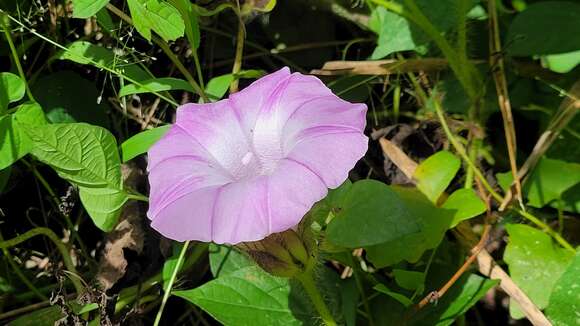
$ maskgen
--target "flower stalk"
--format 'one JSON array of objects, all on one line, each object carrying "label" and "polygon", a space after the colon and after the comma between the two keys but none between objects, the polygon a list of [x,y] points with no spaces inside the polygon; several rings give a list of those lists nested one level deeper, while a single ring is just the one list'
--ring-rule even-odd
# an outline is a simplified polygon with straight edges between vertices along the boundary
[{"label": "flower stalk", "polygon": [[325,325],[329,326],[333,326],[337,325],[323,298],[315,284],[314,279],[314,273],[313,269],[309,269],[303,273],[299,274],[295,277],[301,284],[310,298],[316,309],[320,315]]}]

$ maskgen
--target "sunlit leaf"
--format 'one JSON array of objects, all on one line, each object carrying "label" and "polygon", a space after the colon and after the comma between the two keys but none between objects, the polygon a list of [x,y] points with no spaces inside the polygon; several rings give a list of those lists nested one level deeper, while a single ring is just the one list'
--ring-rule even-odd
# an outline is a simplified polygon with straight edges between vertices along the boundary
[{"label": "sunlit leaf", "polygon": [[[509,241],[504,254],[504,259],[509,267],[509,274],[514,281],[529,297],[536,305],[539,309],[543,309],[547,307],[550,295],[556,283],[574,257],[574,253],[564,249],[555,244],[548,234],[529,226],[517,224],[510,224],[505,227],[509,235]],[[515,300],[510,300],[510,313],[513,318],[518,319],[524,317],[523,313]]]},{"label": "sunlit leaf", "polygon": [[146,130],[136,134],[122,143],[121,147],[122,157],[122,161],[126,162],[148,151],[150,147],[162,137],[169,129],[171,125],[167,125],[147,130]]},{"label": "sunlit leaf", "polygon": [[417,182],[417,188],[430,199],[433,203],[437,203],[437,200],[449,185],[459,170],[461,163],[459,159],[451,153],[447,151],[440,151],[428,158],[419,165],[416,170],[413,177]]},{"label": "sunlit leaf", "polygon": [[151,40],[151,31],[153,30],[166,41],[174,40],[184,35],[185,26],[184,21],[178,10],[167,2],[156,0],[128,0],[127,2],[130,10],[134,25],[138,32],[147,40]]},{"label": "sunlit leaf", "polygon": [[78,18],[88,18],[95,15],[98,11],[102,9],[110,0],[72,0],[73,8],[73,17]]}]

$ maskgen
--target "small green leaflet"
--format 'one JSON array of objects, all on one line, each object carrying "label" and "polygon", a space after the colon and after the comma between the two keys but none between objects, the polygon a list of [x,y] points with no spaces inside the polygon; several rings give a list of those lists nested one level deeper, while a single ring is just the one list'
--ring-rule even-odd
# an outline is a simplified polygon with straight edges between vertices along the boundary
[{"label": "small green leaflet", "polygon": [[141,85],[131,84],[124,86],[119,92],[118,96],[121,97],[134,94],[149,93],[166,91],[175,90],[183,90],[194,93],[194,91],[191,85],[186,81],[181,79],[169,77],[163,78],[157,78],[146,80],[141,82]]},{"label": "small green leaflet", "polygon": [[134,26],[143,37],[149,41],[151,40],[151,31],[156,32],[160,37],[166,41],[174,40],[184,35],[185,26],[184,21],[178,10],[167,2],[155,0],[127,0]]},{"label": "small green leaflet", "polygon": [[417,188],[431,200],[435,205],[441,195],[449,185],[459,170],[461,163],[459,159],[451,153],[447,151],[441,151],[434,154],[419,164],[413,176],[417,183]]},{"label": "small green leaflet", "polygon": [[156,142],[168,131],[171,126],[167,125],[165,126],[157,127],[152,129],[143,131],[133,136],[121,144],[122,160],[124,163],[148,151],[151,146]]},{"label": "small green leaflet", "polygon": [[0,72],[0,116],[8,107],[9,103],[18,101],[18,100],[22,99],[25,93],[25,84],[20,77],[14,74],[7,72]]},{"label": "small green leaflet", "polygon": [[72,0],[73,8],[73,18],[88,18],[95,15],[98,11],[102,9],[110,0]]}]

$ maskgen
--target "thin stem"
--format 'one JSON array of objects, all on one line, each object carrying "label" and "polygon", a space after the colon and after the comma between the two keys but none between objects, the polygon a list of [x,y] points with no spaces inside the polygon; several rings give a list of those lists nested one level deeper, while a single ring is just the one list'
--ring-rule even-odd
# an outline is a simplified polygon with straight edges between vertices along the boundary
[{"label": "thin stem", "polygon": [[[38,290],[30,280],[23,273],[15,262],[8,248],[2,248],[2,251],[8,261],[9,264],[12,268],[17,277],[39,298],[42,300],[47,300],[48,298]],[[4,241],[3,236],[0,231],[0,241]]]},{"label": "thin stem", "polygon": [[166,304],[170,295],[171,295],[171,291],[177,275],[183,262],[185,255],[189,245],[190,241],[186,241],[183,246],[180,253],[176,264],[174,268],[170,278],[164,290],[164,295],[162,299],[160,307],[158,311],[154,322],[154,326],[158,326],[160,321]]},{"label": "thin stem", "polygon": [[330,326],[336,326],[337,324],[334,320],[328,308],[314,282],[312,270],[309,270],[295,277],[302,285],[321,317],[325,325]]},{"label": "thin stem", "polygon": [[[498,203],[502,203],[503,197],[495,191],[488,182],[486,178],[469,157],[461,143],[457,140],[451,132],[446,121],[440,104],[437,98],[434,102],[434,106],[438,117],[441,124],[448,139],[456,151],[474,172],[476,176],[481,182],[484,187]],[[543,230],[551,236],[565,249],[575,252],[574,248],[561,236],[538,218],[520,208],[513,208],[513,210]]]},{"label": "thin stem", "polygon": [[149,198],[143,195],[135,193],[127,193],[127,198],[139,201],[145,202],[149,202]]},{"label": "thin stem", "polygon": [[[159,97],[169,103],[175,106],[178,106],[178,103],[164,95],[156,91],[152,90],[148,86],[144,85],[138,81],[131,78],[116,70],[105,65],[103,65],[95,61],[88,57],[83,57],[86,63],[98,68],[106,71],[122,78],[145,89]],[[21,27],[25,29],[30,33],[58,48],[66,52],[71,52],[68,48],[52,40],[23,24],[19,21],[1,9],[0,8],[0,13],[4,13],[8,18],[17,24]]]},{"label": "thin stem", "polygon": [[38,235],[43,235],[49,238],[54,244],[56,246],[62,257],[64,265],[73,276],[70,278],[78,294],[79,294],[83,291],[83,287],[77,277],[79,275],[72,261],[66,246],[58,237],[53,231],[47,228],[43,227],[37,227],[23,234],[9,240],[0,241],[0,249],[6,249],[18,245],[23,242],[29,239]]},{"label": "thin stem", "polygon": [[27,95],[31,102],[35,100],[30,89],[23,69],[16,49],[7,25],[0,16],[0,23],[4,31],[6,39],[9,45],[14,62],[17,68],[19,74],[23,82],[24,82]]},{"label": "thin stem", "polygon": [[[166,42],[155,35],[151,35],[151,39],[155,44],[159,46],[166,55],[183,75],[195,91],[202,99],[203,97],[204,102],[208,102],[208,98],[203,90],[195,80],[189,71],[185,67],[182,63],[175,55],[171,50]],[[106,6],[107,9],[123,20],[127,23],[133,25],[133,20],[122,11],[113,5],[109,3]]]},{"label": "thin stem", "polygon": [[[238,13],[238,30],[236,42],[236,46],[235,59],[232,70],[232,73],[234,76],[240,72],[242,65],[243,54],[245,34],[245,27],[244,23]],[[234,78],[230,85],[230,93],[234,93],[238,91],[239,82],[239,78]]]}]

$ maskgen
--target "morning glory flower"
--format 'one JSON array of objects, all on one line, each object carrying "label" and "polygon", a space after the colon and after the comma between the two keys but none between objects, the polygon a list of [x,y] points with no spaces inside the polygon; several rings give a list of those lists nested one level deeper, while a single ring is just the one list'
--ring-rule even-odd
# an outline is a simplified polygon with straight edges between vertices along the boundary
[{"label": "morning glory flower", "polygon": [[148,167],[150,187],[150,202],[148,216],[152,221],[152,227],[168,238],[179,241],[192,240],[231,244],[261,240],[271,234],[284,231],[296,226],[315,203],[325,197],[329,188],[336,188],[347,179],[348,173],[367,150],[368,139],[363,133],[366,122],[366,105],[352,104],[337,97],[316,77],[290,72],[287,67],[256,81],[246,88],[224,100],[206,104],[187,104],[178,108],[175,122],[170,129],[148,152]]}]

